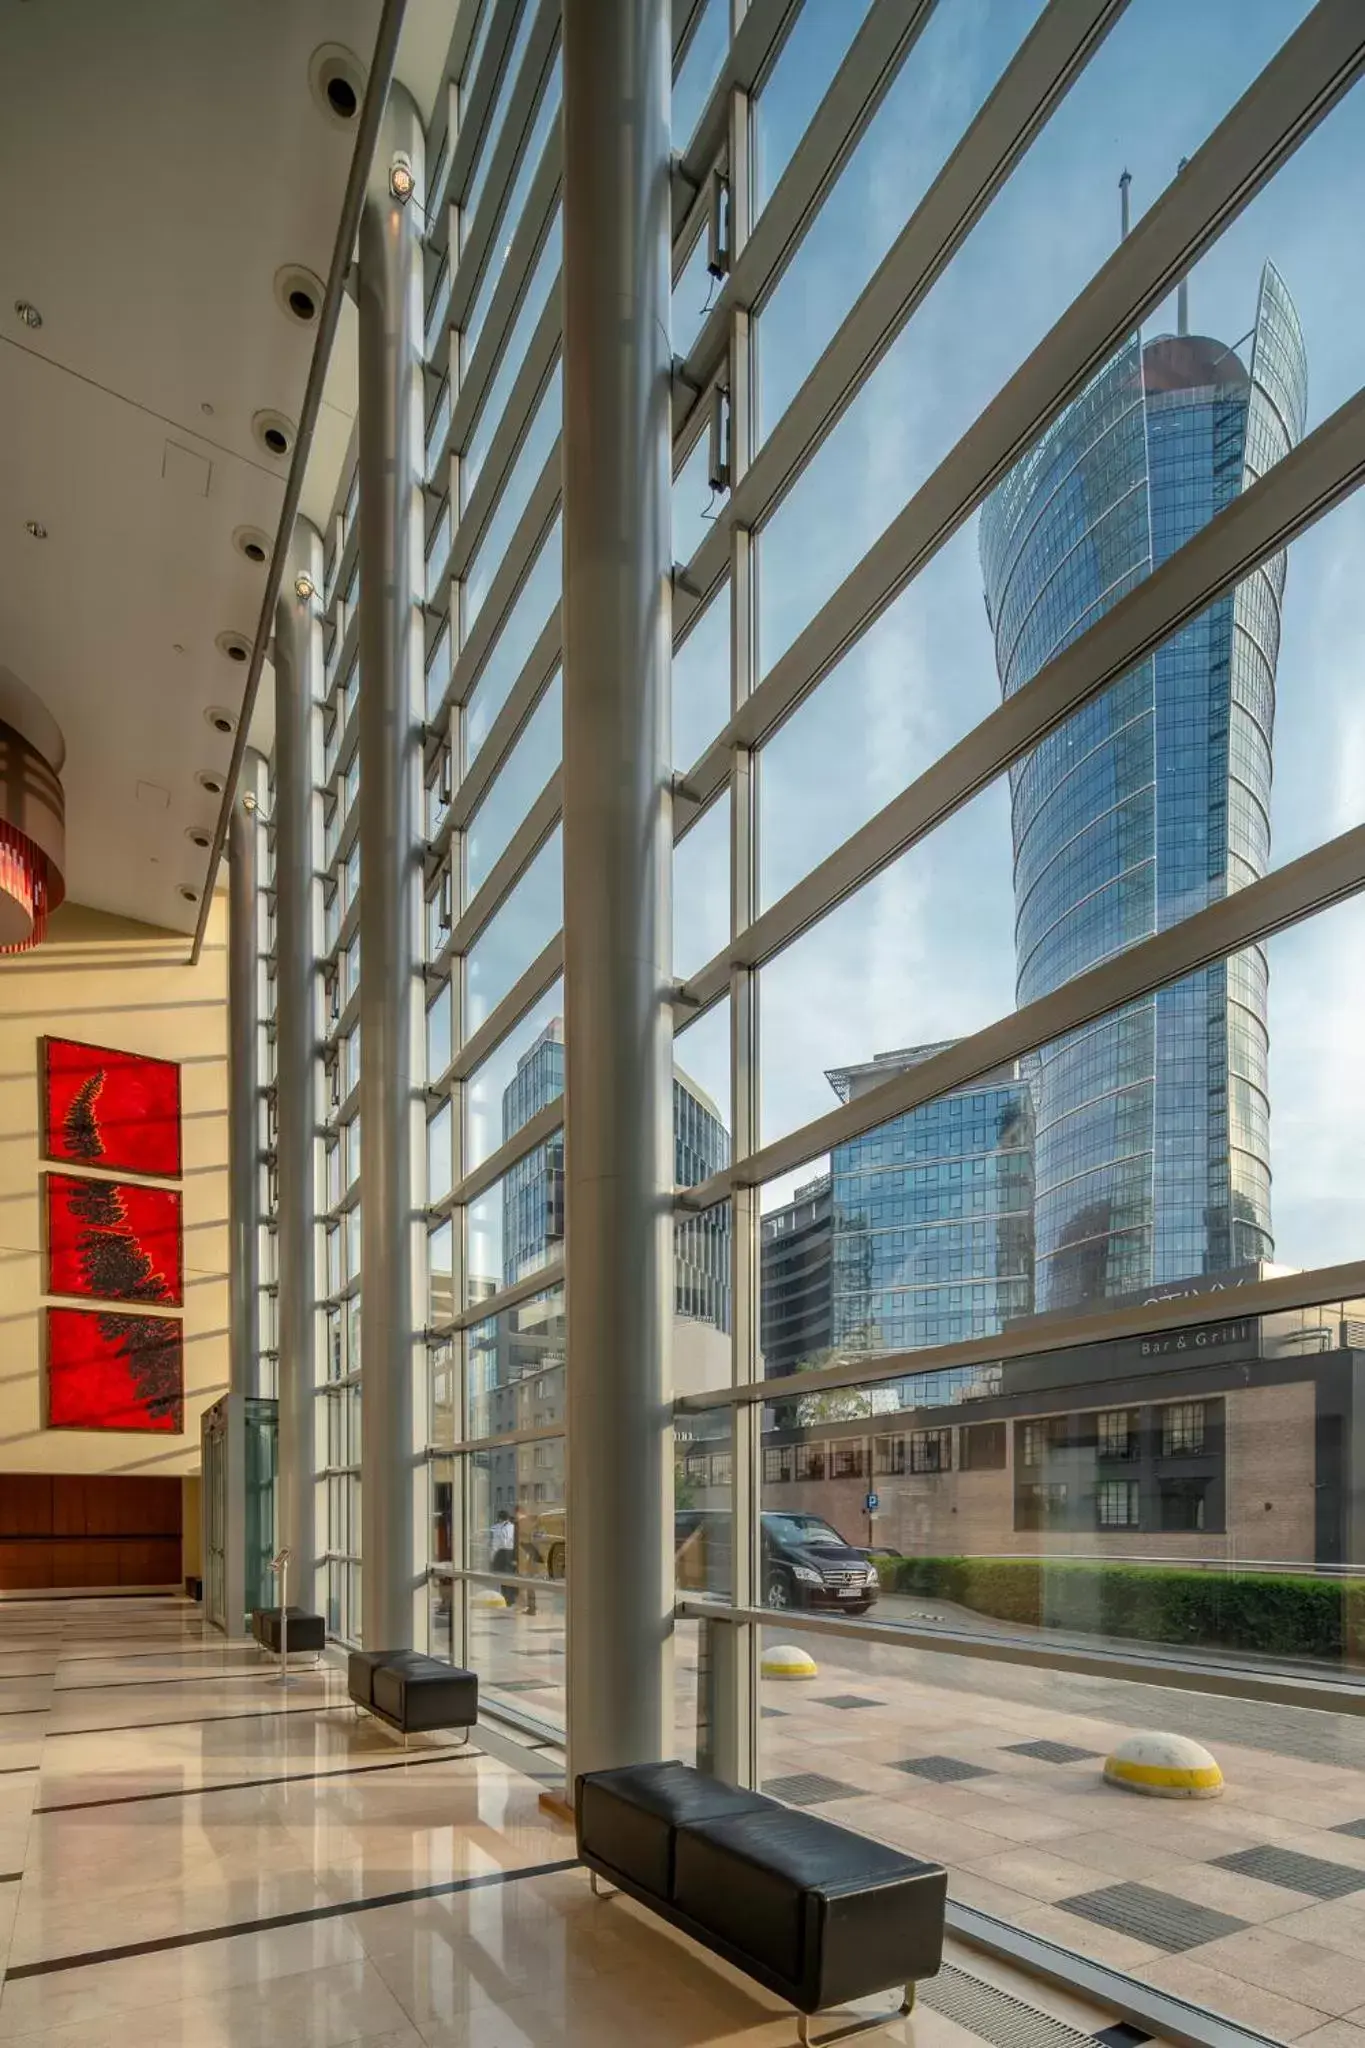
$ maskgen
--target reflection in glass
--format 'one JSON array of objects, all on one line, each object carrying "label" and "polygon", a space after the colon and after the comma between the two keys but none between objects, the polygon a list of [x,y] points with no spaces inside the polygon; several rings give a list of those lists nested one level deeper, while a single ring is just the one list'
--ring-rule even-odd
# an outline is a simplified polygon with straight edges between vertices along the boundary
[{"label": "reflection in glass", "polygon": [[[531,1009],[469,1078],[464,1091],[466,1157],[471,1170],[507,1141],[549,1097],[544,1088],[557,1079],[562,1088],[563,982],[558,979],[545,997]],[[557,1054],[547,1054],[546,1046],[558,1046]]]},{"label": "reflection in glass", "polygon": [[556,671],[471,819],[465,837],[466,894],[473,897],[561,760],[562,745],[562,696],[560,674]]},{"label": "reflection in glass", "polygon": [[672,672],[672,759],[679,771],[690,769],[729,720],[731,709],[731,667],[729,586],[727,582],[692,626],[674,654]]},{"label": "reflection in glass", "polygon": [[466,957],[466,1032],[473,1033],[560,928],[562,916],[562,841],[557,827],[488,924],[483,928]]}]

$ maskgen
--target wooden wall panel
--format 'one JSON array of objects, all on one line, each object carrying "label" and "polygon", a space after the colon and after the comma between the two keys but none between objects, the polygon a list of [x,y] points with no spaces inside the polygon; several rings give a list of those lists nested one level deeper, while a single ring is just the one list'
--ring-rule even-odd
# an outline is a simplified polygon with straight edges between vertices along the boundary
[{"label": "wooden wall panel", "polygon": [[183,1489],[179,1476],[2,1474],[0,1478],[0,1590],[33,1590],[181,1584]]}]

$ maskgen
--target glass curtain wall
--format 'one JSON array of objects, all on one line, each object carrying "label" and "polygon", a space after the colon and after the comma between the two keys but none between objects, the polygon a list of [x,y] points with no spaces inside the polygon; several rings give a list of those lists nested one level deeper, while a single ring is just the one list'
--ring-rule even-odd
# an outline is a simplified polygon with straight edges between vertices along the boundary
[{"label": "glass curtain wall", "polygon": [[323,608],[324,694],[314,769],[321,823],[322,927],[319,971],[323,1060],[323,1124],[318,1166],[320,1358],[316,1361],[318,1486],[315,1522],[322,1579],[318,1589],[329,1632],[346,1642],[360,1640],[360,1460],[361,1390],[360,1321],[361,1168],[359,980],[360,972],[358,691],[359,569],[358,476],[352,447],[325,539]]},{"label": "glass curtain wall", "polygon": [[[733,1311],[722,1379],[679,1380],[675,1438],[679,1696],[696,1714],[679,1752],[949,1866],[951,1911],[1026,1932],[1288,2040],[1354,2011],[1365,1886],[1365,1469],[1365,1239],[1354,965],[1365,933],[1365,713],[1352,679],[1365,618],[1351,572],[1365,517],[1340,435],[1363,403],[1354,288],[1339,267],[1365,187],[1365,87],[1309,5],[931,6],[907,35],[894,7],[811,0],[791,11],[743,7],[719,43],[689,114],[675,218],[675,732],[677,1045],[707,1044],[725,1072],[731,1163],[678,1198],[689,1223],[722,1218],[733,1261]],[[1104,1782],[1107,1755],[1148,1727],[1196,1738],[1222,1763],[1221,1800],[1157,1805]]]},{"label": "glass curtain wall", "polygon": [[[792,5],[692,7],[675,57],[674,342],[677,1286],[675,1331],[679,1752],[949,1864],[952,1903],[1291,2039],[1355,2010],[1365,1885],[1365,1424],[1365,1103],[1359,1055],[1365,888],[1358,457],[1365,106],[1359,22],[1305,0],[1228,4],[812,0]],[[564,1719],[564,1372],[560,705],[558,8],[484,3],[449,78],[428,203],[425,892],[432,1648],[474,1666],[499,1709],[551,1730]],[[354,1634],[357,1451],[353,491],[331,539],[325,786],[329,1101],[325,1180],[330,1626]],[[1223,1764],[1222,1800],[1154,1807],[1101,1777],[1115,1743],[1149,1726],[1197,1737]],[[814,1661],[806,1683],[767,1674],[770,1652],[797,1643]]]}]

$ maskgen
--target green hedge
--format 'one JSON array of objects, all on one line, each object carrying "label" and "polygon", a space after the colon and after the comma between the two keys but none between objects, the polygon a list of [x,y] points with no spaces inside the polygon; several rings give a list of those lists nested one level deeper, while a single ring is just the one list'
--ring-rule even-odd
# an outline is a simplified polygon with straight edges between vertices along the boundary
[{"label": "green hedge", "polygon": [[1365,1657],[1365,1580],[1344,1581],[1286,1574],[1208,1571],[1106,1561],[878,1556],[879,1573],[884,1591],[945,1599],[985,1615],[1013,1623],[1150,1642],[1258,1652],[1263,1655],[1334,1661]]}]

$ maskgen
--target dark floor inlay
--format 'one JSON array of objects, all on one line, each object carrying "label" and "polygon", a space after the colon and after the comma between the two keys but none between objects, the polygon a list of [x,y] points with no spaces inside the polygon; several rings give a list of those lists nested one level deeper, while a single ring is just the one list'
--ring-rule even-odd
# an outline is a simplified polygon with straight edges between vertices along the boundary
[{"label": "dark floor inlay", "polygon": [[1105,2048],[1140,2048],[1154,2037],[1129,2022],[1117,2022],[1112,2025],[1097,2031],[1093,2037],[1094,2041],[1105,2044]]},{"label": "dark floor inlay", "polygon": [[444,1749],[434,1754],[407,1754],[391,1760],[330,1770],[285,1773],[249,1780],[220,1782],[128,1795],[117,1795],[100,1799],[63,1802],[33,1807],[33,1814],[38,1815],[193,1797],[245,1790],[253,1790],[300,1782],[313,1782],[334,1778],[355,1779],[381,1772],[478,1757],[483,1753],[467,1744],[457,1749]]},{"label": "dark floor inlay", "polygon": [[787,1711],[764,1705],[761,1709],[761,1718],[789,1718]]},{"label": "dark floor inlay", "polygon": [[484,1682],[489,1691],[508,1693],[521,1693],[533,1690],[543,1690],[553,1686],[554,1681],[550,1680],[521,1679],[506,1681],[489,1677]]},{"label": "dark floor inlay", "polygon": [[453,1896],[529,1878],[556,1875],[579,1868],[576,1858],[477,1875],[407,1890],[376,1895],[106,1949],[66,1955],[8,1968],[6,1982],[59,1973],[73,1969],[325,1920],[426,1900]]},{"label": "dark floor inlay", "polygon": [[881,1706],[885,1704],[884,1700],[850,1693],[835,1695],[817,1699],[816,1703],[828,1707],[843,1710],[849,1710]]},{"label": "dark floor inlay", "polygon": [[22,1870],[8,1873],[0,1873],[0,1884],[17,1883],[21,1881],[23,1875]]},{"label": "dark floor inlay", "polygon": [[225,1722],[322,1712],[345,1703],[341,1694],[312,1704],[295,1707],[267,1708],[225,1714],[182,1717],[137,1723],[95,1727],[51,1728],[46,1731],[47,1740],[117,1732],[153,1732],[159,1728],[192,1725],[207,1725]]},{"label": "dark floor inlay", "polygon": [[1005,1752],[1059,1765],[1088,1760],[1096,1760],[1100,1753],[1060,1741],[1042,1739],[1005,1746]]},{"label": "dark floor inlay", "polygon": [[786,1803],[801,1806],[808,1806],[830,1801],[861,1796],[860,1788],[840,1782],[818,1773],[797,1773],[765,1781],[763,1787],[765,1793]]},{"label": "dark floor inlay", "polygon": [[1243,1930],[1248,1922],[1142,1884],[1126,1882],[1062,1899],[1055,1902],[1064,1910],[1093,1923],[1174,1954]]},{"label": "dark floor inlay", "polygon": [[904,1773],[939,1783],[950,1783],[994,1774],[986,1768],[948,1756],[929,1755],[896,1761],[890,1766]]},{"label": "dark floor inlay", "polygon": [[1215,1866],[1323,1900],[1336,1899],[1365,1889],[1365,1869],[1341,1864],[1270,1845],[1260,1845],[1209,1860]]},{"label": "dark floor inlay", "polygon": [[1353,1821],[1335,1824],[1330,1831],[1337,1832],[1353,1837],[1365,1839],[1365,1817]]}]

